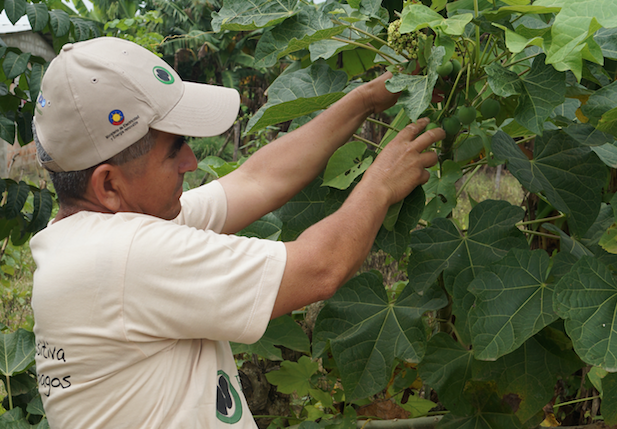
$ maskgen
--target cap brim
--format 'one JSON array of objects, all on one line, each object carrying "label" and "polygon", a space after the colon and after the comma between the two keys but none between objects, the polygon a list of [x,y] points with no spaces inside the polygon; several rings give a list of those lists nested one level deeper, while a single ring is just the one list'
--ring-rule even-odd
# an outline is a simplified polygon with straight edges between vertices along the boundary
[{"label": "cap brim", "polygon": [[159,121],[150,124],[151,128],[173,134],[195,137],[207,137],[220,135],[232,126],[237,117],[240,104],[240,95],[235,89],[225,87],[189,82],[183,82],[185,86],[183,96],[167,115]]}]

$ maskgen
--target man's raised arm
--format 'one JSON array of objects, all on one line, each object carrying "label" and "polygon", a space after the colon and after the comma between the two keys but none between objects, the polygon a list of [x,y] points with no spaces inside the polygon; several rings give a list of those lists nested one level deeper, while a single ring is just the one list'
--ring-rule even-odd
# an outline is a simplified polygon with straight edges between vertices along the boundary
[{"label": "man's raised arm", "polygon": [[384,81],[392,75],[387,73],[355,89],[304,126],[270,143],[256,152],[239,169],[219,179],[228,197],[228,216],[223,232],[235,233],[264,215],[280,207],[305,187],[323,170],[334,151],[347,142],[352,135],[370,114],[385,110],[396,102],[399,94],[393,94],[386,90]]}]

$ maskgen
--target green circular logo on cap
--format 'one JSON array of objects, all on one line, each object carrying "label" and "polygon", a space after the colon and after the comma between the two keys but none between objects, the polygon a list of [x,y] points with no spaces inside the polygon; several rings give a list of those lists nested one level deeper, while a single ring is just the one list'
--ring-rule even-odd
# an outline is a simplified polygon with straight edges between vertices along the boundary
[{"label": "green circular logo on cap", "polygon": [[159,66],[157,66],[153,68],[153,73],[156,78],[161,82],[165,84],[173,84],[175,80],[172,74],[167,70],[163,67]]}]

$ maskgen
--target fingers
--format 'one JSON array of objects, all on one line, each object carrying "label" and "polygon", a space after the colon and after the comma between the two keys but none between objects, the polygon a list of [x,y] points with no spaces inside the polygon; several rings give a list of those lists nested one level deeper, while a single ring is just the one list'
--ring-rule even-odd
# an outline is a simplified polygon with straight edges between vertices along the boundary
[{"label": "fingers", "polygon": [[422,152],[436,142],[442,140],[446,137],[445,131],[440,128],[429,130],[420,135],[419,135],[430,121],[428,118],[420,118],[417,122],[409,125],[399,132],[397,138],[408,144],[412,144],[415,150]]},{"label": "fingers", "polygon": [[419,155],[421,165],[425,168],[428,168],[433,166],[437,164],[438,160],[438,156],[435,152],[431,151],[427,152],[424,152],[420,154]]},{"label": "fingers", "polygon": [[422,152],[432,145],[432,144],[444,139],[447,136],[444,130],[440,128],[436,128],[427,131],[413,140],[411,143],[418,152]]},{"label": "fingers", "polygon": [[413,141],[431,121],[427,118],[420,118],[414,123],[409,124],[398,133],[397,139],[407,142]]}]

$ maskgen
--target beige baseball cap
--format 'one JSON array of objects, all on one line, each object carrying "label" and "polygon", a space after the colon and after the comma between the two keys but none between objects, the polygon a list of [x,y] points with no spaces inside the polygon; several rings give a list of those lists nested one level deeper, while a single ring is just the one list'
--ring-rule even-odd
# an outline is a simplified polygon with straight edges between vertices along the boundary
[{"label": "beige baseball cap", "polygon": [[240,98],[236,90],[220,86],[183,82],[177,73],[164,61],[151,52],[132,42],[112,37],[101,37],[87,41],[65,45],[58,56],[52,61],[44,76],[35,109],[34,124],[40,143],[53,161],[40,161],[43,166],[52,171],[76,171],[86,169],[109,159],[142,138],[150,128],[174,134],[195,137],[206,137],[221,134],[233,124],[238,114]]}]

